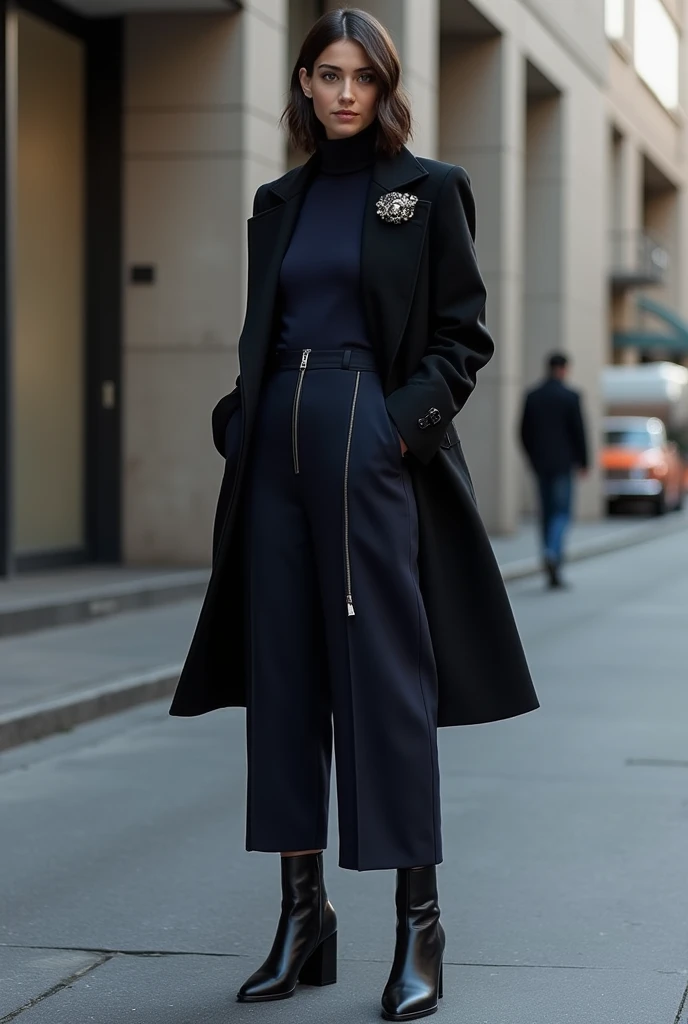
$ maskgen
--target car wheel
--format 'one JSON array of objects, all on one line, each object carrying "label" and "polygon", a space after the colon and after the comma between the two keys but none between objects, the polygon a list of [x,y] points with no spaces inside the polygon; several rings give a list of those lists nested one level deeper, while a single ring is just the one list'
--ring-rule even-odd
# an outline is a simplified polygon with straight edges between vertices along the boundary
[{"label": "car wheel", "polygon": [[655,498],[653,508],[655,516],[663,516],[667,511],[666,493],[663,489],[662,492]]}]

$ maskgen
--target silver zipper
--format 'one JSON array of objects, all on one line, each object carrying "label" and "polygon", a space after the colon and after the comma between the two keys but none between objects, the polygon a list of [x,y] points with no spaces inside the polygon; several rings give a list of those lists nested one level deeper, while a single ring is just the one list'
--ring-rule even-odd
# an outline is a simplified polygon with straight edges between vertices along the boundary
[{"label": "silver zipper", "polygon": [[302,354],[299,375],[294,398],[292,420],[292,441],[294,472],[297,476],[300,472],[298,445],[298,425],[300,408],[301,396],[304,378],[311,349],[305,349]]},{"label": "silver zipper", "polygon": [[344,477],[344,536],[346,583],[346,597],[347,613],[349,617],[355,616],[355,612],[352,594],[352,581],[349,539],[349,511],[348,490],[349,468],[355,413],[361,373],[357,372],[352,402],[347,442]]}]

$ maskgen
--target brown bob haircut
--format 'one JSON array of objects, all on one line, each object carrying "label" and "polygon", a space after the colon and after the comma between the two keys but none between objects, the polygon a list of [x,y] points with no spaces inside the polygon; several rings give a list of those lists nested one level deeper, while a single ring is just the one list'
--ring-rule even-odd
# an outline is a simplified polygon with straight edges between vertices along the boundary
[{"label": "brown bob haircut", "polygon": [[378,20],[364,10],[344,8],[327,13],[316,22],[304,40],[291,77],[289,101],[282,116],[282,122],[286,127],[291,143],[298,149],[311,153],[316,149],[318,141],[324,137],[324,129],[315,115],[312,102],[304,94],[300,83],[299,72],[302,67],[312,76],[316,60],[325,49],[333,43],[344,39],[359,43],[365,52],[376,77],[380,92],[378,108],[378,151],[383,155],[392,156],[398,153],[411,135],[411,112],[409,99],[401,83],[401,64],[398,52],[387,30]]}]

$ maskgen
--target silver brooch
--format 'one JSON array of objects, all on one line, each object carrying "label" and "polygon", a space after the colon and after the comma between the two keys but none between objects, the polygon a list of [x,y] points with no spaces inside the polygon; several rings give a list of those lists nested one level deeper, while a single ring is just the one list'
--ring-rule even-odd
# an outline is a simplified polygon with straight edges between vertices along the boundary
[{"label": "silver brooch", "polygon": [[378,215],[383,220],[392,224],[400,224],[413,218],[418,197],[414,195],[396,192],[391,192],[378,200],[376,206]]}]

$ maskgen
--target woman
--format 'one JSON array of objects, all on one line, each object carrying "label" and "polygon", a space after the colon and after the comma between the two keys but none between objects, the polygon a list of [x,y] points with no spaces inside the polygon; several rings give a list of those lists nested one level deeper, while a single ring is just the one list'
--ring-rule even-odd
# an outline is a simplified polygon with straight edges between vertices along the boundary
[{"label": "woman", "polygon": [[248,307],[239,346],[241,381],[213,412],[214,442],[227,461],[216,521],[213,576],[171,713],[191,716],[224,706],[247,705],[248,772],[247,849],[281,853],[283,904],[275,941],[266,963],[240,988],[241,1002],[292,996],[298,982],[321,985],[336,981],[336,918],[323,886],[322,855],[326,840],[333,721],[336,750],[341,867],[358,870],[397,869],[397,936],[393,967],[381,1002],[386,1020],[410,1020],[435,1012],[441,995],[444,940],[437,899],[436,866],[442,860],[436,726],[489,721],[526,712],[538,706],[502,582],[480,519],[453,421],[494,349],[483,321],[485,294],[473,249],[474,207],[467,175],[461,168],[415,157],[403,146],[410,133],[410,109],[400,85],[400,61],[387,31],[365,11],[347,10],[325,14],[306,37],[293,74],[285,120],[292,142],[314,154],[306,164],[258,190],[249,230]]}]

